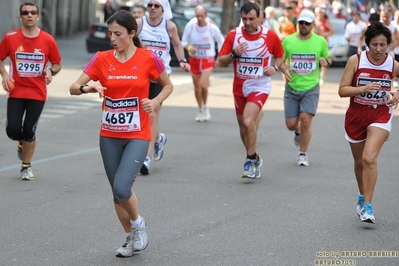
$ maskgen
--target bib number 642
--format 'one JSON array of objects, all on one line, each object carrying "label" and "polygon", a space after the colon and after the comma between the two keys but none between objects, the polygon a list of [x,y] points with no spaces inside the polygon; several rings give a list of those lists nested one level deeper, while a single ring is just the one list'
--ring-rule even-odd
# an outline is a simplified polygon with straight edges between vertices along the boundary
[{"label": "bib number 642", "polygon": [[383,98],[388,94],[384,91],[375,91],[377,92],[362,93],[360,96],[364,98],[371,99],[378,99]]}]

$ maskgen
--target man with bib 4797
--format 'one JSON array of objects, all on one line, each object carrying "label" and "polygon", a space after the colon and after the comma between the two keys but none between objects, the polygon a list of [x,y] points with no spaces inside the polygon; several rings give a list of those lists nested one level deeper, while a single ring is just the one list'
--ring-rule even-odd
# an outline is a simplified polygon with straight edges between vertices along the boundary
[{"label": "man with bib 4797", "polygon": [[[247,157],[244,166],[243,178],[260,178],[260,173],[259,169],[262,165],[262,159],[256,152],[257,126],[262,116],[262,108],[266,101],[271,91],[271,76],[275,74],[278,68],[283,62],[283,58],[284,52],[280,41],[276,33],[273,31],[258,25],[260,10],[256,4],[247,1],[241,8],[241,15],[243,26],[235,28],[228,33],[219,54],[218,60],[221,67],[226,66],[233,62],[234,68],[234,74],[233,91],[237,121],[238,121],[241,139],[246,149]],[[275,58],[274,65],[272,65],[273,56]]]},{"label": "man with bib 4797", "polygon": [[320,91],[319,80],[320,67],[326,67],[330,66],[332,61],[329,51],[327,41],[322,37],[312,32],[314,25],[315,16],[310,10],[303,10],[300,14],[297,24],[298,28],[298,32],[289,36],[284,39],[282,44],[284,48],[284,57],[286,64],[283,64],[280,69],[285,75],[287,81],[285,86],[284,99],[285,121],[288,129],[295,132],[294,139],[295,146],[299,146],[299,152],[297,158],[297,164],[300,166],[308,166],[307,150],[310,143],[312,131],[311,126],[312,120],[316,112],[318,104]]}]

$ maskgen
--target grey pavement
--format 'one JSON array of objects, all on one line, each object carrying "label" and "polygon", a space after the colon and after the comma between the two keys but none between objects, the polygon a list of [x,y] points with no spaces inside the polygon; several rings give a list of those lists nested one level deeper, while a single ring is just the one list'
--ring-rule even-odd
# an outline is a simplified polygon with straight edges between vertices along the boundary
[{"label": "grey pavement", "polygon": [[[259,129],[257,148],[263,159],[262,179],[250,180],[240,178],[245,156],[245,151],[240,139],[231,96],[232,68],[219,69],[212,75],[209,102],[213,119],[205,123],[194,123],[196,111],[194,95],[190,75],[175,68],[171,77],[176,89],[165,102],[161,113],[160,128],[168,137],[164,158],[159,162],[152,163],[149,176],[139,176],[133,188],[139,200],[140,212],[147,220],[150,243],[146,250],[126,259],[116,258],[114,252],[124,241],[124,233],[117,220],[113,205],[111,191],[105,175],[98,147],[98,138],[100,115],[100,101],[95,95],[67,96],[67,88],[78,76],[92,55],[85,52],[83,34],[57,40],[63,55],[63,69],[49,87],[49,98],[37,131],[38,142],[33,164],[36,181],[22,182],[18,178],[20,164],[16,155],[16,143],[9,140],[5,133],[6,94],[0,92],[0,124],[3,130],[0,136],[0,266],[27,265],[47,266],[60,265],[192,265],[196,266],[215,265],[260,265],[281,266],[334,265],[332,261],[338,253],[340,261],[334,260],[335,264],[368,266],[399,265],[398,214],[397,189],[399,185],[397,163],[399,140],[399,121],[395,116],[391,136],[382,149],[379,159],[379,177],[373,201],[377,223],[373,225],[361,223],[356,214],[357,189],[349,146],[344,138],[343,121],[348,99],[340,99],[337,94],[338,84],[343,68],[328,69],[327,83],[322,86],[319,109],[313,123],[313,136],[309,151],[310,167],[296,167],[297,148],[293,142],[293,134],[285,128],[282,100],[283,96],[281,74],[273,76],[273,90],[264,108],[264,116]],[[372,257],[370,251],[394,251],[394,257]],[[316,264],[320,258],[332,264]]]}]

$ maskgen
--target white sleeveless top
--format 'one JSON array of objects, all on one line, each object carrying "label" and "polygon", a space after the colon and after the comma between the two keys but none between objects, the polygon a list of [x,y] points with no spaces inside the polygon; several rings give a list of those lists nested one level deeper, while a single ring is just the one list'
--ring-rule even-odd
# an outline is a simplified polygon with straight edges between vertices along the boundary
[{"label": "white sleeveless top", "polygon": [[168,75],[171,74],[172,70],[170,66],[171,57],[170,52],[171,43],[169,34],[167,28],[167,20],[163,18],[159,24],[155,26],[150,25],[146,17],[142,17],[142,25],[139,36],[141,42],[145,45],[146,49],[151,50],[163,61]]},{"label": "white sleeveless top", "polygon": [[388,55],[384,62],[380,65],[375,65],[368,60],[367,56],[367,52],[363,51],[359,56],[358,67],[354,78],[355,86],[365,86],[372,82],[379,82],[381,85],[381,89],[373,91],[369,93],[364,93],[354,96],[354,102],[359,104],[366,105],[385,105],[388,100],[389,96],[392,86],[392,74],[394,67],[394,59]]},{"label": "white sleeveless top", "polygon": [[[192,54],[189,55],[198,58],[211,58],[215,56],[215,39],[212,34],[212,30],[210,22],[203,26],[199,26],[198,23],[191,23],[186,26],[189,32],[187,42],[192,44],[196,49],[196,54],[192,55]],[[182,42],[183,45],[183,39]]]}]

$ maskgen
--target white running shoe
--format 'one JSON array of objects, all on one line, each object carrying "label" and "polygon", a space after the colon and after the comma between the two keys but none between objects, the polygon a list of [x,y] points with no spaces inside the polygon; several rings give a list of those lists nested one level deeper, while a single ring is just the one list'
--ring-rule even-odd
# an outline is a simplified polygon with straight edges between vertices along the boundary
[{"label": "white running shoe", "polygon": [[209,109],[209,107],[205,106],[202,107],[202,112],[203,120],[205,121],[209,121],[211,119],[211,115]]},{"label": "white running shoe", "polygon": [[254,166],[255,164],[255,177],[253,178],[259,178],[261,177],[260,168],[261,166],[262,168],[263,162],[263,161],[260,155],[258,155],[259,157],[258,161],[255,161]]},{"label": "white running shoe", "polygon": [[244,164],[243,168],[244,170],[242,174],[242,178],[255,178],[256,174],[256,171],[255,160],[250,160],[252,159],[247,158]]},{"label": "white running shoe", "polygon": [[307,155],[303,153],[301,153],[299,154],[297,159],[298,159],[297,165],[300,166],[309,166]]},{"label": "white running shoe", "polygon": [[150,162],[151,160],[149,156],[146,156],[146,157],[142,166],[140,170],[140,173],[144,175],[148,175],[149,173],[150,166]]},{"label": "white running shoe", "polygon": [[121,247],[116,250],[116,256],[119,257],[131,257],[133,254],[133,237],[131,232],[126,238],[125,242]]},{"label": "white running shoe", "polygon": [[196,118],[195,116],[195,121],[198,122],[203,122],[204,120],[203,115],[201,111],[198,111]]},{"label": "white running shoe", "polygon": [[375,221],[375,218],[373,212],[373,207],[370,203],[366,203],[368,204],[364,205],[361,211],[360,221],[361,220],[362,222],[373,223],[374,225]]},{"label": "white running shoe", "polygon": [[27,168],[22,168],[20,172],[20,180],[27,181],[25,180],[32,181],[34,180],[34,175],[32,171],[32,168],[30,167],[25,167]]},{"label": "white running shoe", "polygon": [[147,248],[149,240],[148,241],[148,236],[146,230],[147,227],[145,219],[142,217],[141,216],[142,223],[139,227],[133,228],[132,227],[133,246],[134,251],[141,251]]}]

